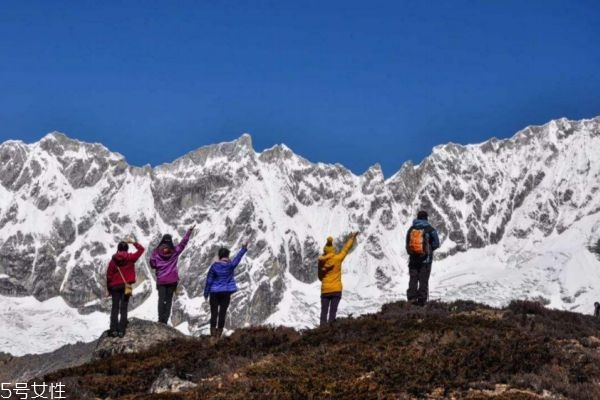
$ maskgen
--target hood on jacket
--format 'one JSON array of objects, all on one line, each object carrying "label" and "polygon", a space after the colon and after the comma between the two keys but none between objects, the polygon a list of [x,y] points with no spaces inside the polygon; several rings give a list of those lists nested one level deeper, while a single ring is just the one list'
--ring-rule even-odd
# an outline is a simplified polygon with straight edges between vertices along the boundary
[{"label": "hood on jacket", "polygon": [[325,246],[323,249],[323,254],[325,255],[333,253],[334,254],[336,253],[335,248],[336,247],[330,246]]},{"label": "hood on jacket", "polygon": [[331,251],[331,252],[326,253],[320,256],[319,255],[318,261],[320,262],[324,262],[332,258],[336,255],[335,251]]},{"label": "hood on jacket", "polygon": [[431,226],[427,220],[421,219],[415,219],[412,226],[418,228],[425,228]]},{"label": "hood on jacket", "polygon": [[119,251],[113,255],[112,259],[115,263],[116,265],[121,267],[127,263],[127,255],[128,253],[124,251]]},{"label": "hood on jacket", "polygon": [[157,251],[157,252],[161,259],[166,260],[170,259],[173,255],[175,252],[175,247],[166,243],[163,243],[158,246]]}]

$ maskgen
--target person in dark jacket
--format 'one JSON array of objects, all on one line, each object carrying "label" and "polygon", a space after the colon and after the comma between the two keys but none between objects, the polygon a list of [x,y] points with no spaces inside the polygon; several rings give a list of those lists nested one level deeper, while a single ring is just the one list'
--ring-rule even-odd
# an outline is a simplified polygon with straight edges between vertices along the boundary
[{"label": "person in dark jacket", "polygon": [[433,258],[433,253],[440,245],[438,233],[428,222],[428,215],[426,211],[418,211],[417,218],[409,229],[406,236],[406,249],[409,255],[409,284],[407,292],[407,300],[412,303],[418,305],[425,305],[428,299],[429,289],[428,285]]},{"label": "person in dark jacket", "polygon": [[[125,284],[134,284],[136,280],[135,263],[141,256],[145,250],[142,245],[130,239],[119,243],[118,242],[117,251],[112,257],[109,263],[106,275],[108,291],[112,298],[112,304],[110,320],[109,336],[114,337],[124,337],[128,321],[127,315],[128,311],[128,303],[130,295],[125,293]],[[136,249],[136,253],[128,253],[129,248],[128,244],[132,244]]]},{"label": "person in dark jacket", "polygon": [[211,312],[210,325],[210,336],[218,339],[222,334],[225,323],[225,319],[232,293],[237,292],[237,287],[234,275],[234,271],[237,266],[246,252],[248,244],[246,242],[232,260],[229,257],[230,253],[229,249],[223,247],[219,249],[218,254],[219,259],[212,264],[208,270],[204,293],[205,299],[209,299]]},{"label": "person in dark jacket", "polygon": [[594,305],[594,317],[599,318],[600,318],[600,304],[599,302],[595,302]]},{"label": "person in dark jacket", "polygon": [[155,270],[158,294],[159,294],[158,307],[158,322],[167,324],[171,314],[172,300],[178,284],[179,279],[178,270],[178,261],[179,257],[185,248],[190,238],[195,226],[191,226],[186,233],[180,242],[176,245],[173,244],[172,236],[168,234],[163,235],[158,245],[153,251],[150,260],[150,266]]}]

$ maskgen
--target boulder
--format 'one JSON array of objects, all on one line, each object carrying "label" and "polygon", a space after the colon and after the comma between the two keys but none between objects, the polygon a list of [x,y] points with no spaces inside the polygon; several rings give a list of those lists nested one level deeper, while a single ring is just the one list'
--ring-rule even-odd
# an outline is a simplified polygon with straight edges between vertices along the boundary
[{"label": "boulder", "polygon": [[186,336],[177,330],[165,324],[135,318],[131,318],[128,325],[125,336],[122,338],[117,337],[115,338],[108,336],[108,331],[104,332],[99,339],[96,347],[92,355],[93,360],[104,359],[116,354],[129,353],[134,353],[146,350],[159,343],[178,338],[183,338]]},{"label": "boulder", "polygon": [[167,369],[163,369],[160,373],[156,380],[152,384],[149,393],[155,394],[168,392],[175,393],[196,388],[197,384],[187,380],[182,379],[175,375],[174,371]]}]

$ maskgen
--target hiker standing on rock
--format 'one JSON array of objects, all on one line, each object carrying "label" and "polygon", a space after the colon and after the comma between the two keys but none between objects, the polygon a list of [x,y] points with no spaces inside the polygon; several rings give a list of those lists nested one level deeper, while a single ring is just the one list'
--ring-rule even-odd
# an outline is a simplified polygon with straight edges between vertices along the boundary
[{"label": "hiker standing on rock", "polygon": [[248,244],[246,242],[232,259],[229,258],[230,252],[229,248],[221,247],[218,251],[218,260],[213,263],[208,270],[204,292],[205,299],[209,299],[211,312],[210,325],[210,336],[218,339],[222,334],[225,323],[225,319],[228,307],[230,303],[231,294],[237,291],[237,287],[234,275],[234,271],[244,255],[247,251]]},{"label": "hiker standing on rock", "polygon": [[194,224],[186,233],[180,242],[176,245],[173,244],[172,236],[168,234],[163,235],[158,245],[153,251],[150,260],[150,266],[155,269],[157,286],[159,296],[158,305],[158,322],[166,324],[171,314],[172,300],[179,281],[178,268],[177,264],[180,255],[185,248],[195,227]]},{"label": "hiker standing on rock", "polygon": [[[117,251],[112,257],[109,263],[106,274],[108,291],[112,298],[112,303],[110,321],[109,336],[114,337],[124,337],[128,321],[128,304],[132,291],[131,285],[136,281],[135,263],[141,256],[145,250],[143,246],[132,239],[118,242]],[[129,248],[128,244],[132,244],[136,249],[136,253],[128,253]]]},{"label": "hiker standing on rock", "polygon": [[418,211],[417,218],[407,232],[406,239],[406,249],[409,255],[409,284],[407,292],[407,300],[414,304],[422,306],[427,302],[429,292],[428,285],[433,257],[433,251],[440,247],[437,231],[428,223],[428,215],[426,211]]},{"label": "hiker standing on rock", "polygon": [[342,297],[342,292],[341,267],[344,259],[352,247],[359,232],[353,232],[339,253],[337,253],[333,243],[333,237],[329,236],[323,249],[323,255],[318,258],[318,274],[319,278],[322,282],[321,289],[321,306],[320,325],[323,326],[336,320],[337,309]]}]

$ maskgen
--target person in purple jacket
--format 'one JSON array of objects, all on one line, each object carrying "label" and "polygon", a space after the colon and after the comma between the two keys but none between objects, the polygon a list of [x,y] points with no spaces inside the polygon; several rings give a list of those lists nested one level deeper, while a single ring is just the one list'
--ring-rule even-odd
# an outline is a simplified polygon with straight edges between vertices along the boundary
[{"label": "person in purple jacket", "polygon": [[219,260],[214,262],[208,270],[204,293],[205,300],[210,297],[210,307],[211,311],[210,326],[210,335],[217,339],[221,336],[225,323],[226,314],[231,298],[231,294],[237,290],[234,274],[234,269],[240,262],[247,250],[248,243],[245,243],[232,260],[229,257],[230,253],[229,249],[223,247],[219,249],[218,254]]},{"label": "person in purple jacket", "polygon": [[172,236],[169,234],[165,234],[156,248],[152,252],[150,260],[150,266],[155,269],[157,286],[159,296],[158,305],[158,321],[167,325],[171,312],[172,300],[179,281],[177,263],[180,255],[186,247],[195,226],[192,226],[186,233],[180,242],[176,245],[173,244]]}]

